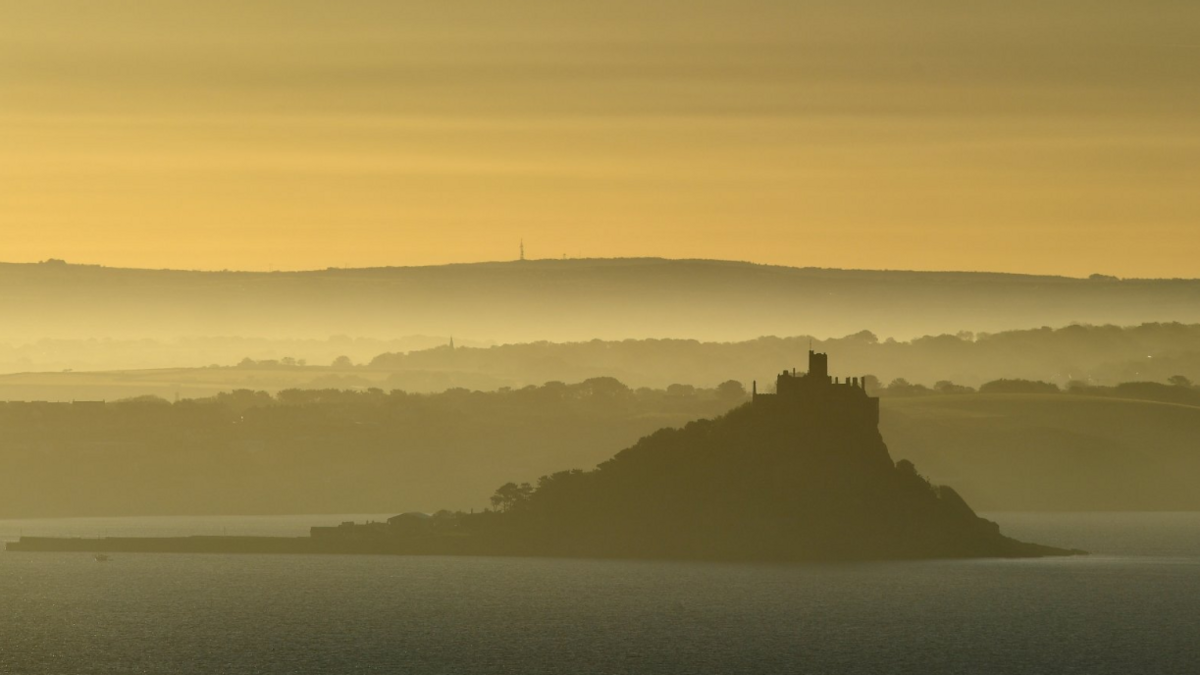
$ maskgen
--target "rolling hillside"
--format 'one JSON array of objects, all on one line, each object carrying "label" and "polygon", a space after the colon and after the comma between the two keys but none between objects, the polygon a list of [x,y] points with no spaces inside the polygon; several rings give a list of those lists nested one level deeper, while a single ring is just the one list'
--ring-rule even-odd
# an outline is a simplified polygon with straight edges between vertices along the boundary
[{"label": "rolling hillside", "polygon": [[908,458],[935,483],[950,483],[979,510],[1200,510],[1200,408],[1155,402],[1063,395],[977,395],[890,399],[883,401],[881,429],[894,459]]},{"label": "rolling hillside", "polygon": [[[603,378],[587,383],[485,393],[460,390],[421,396],[380,392],[292,392],[276,398],[244,392],[207,401],[0,405],[0,516],[142,515],[392,511],[441,507],[480,508],[489,492],[507,481],[536,482],[540,475],[567,468],[588,469],[655,430],[722,414],[746,399],[740,396],[714,397],[714,392],[636,392]],[[1200,407],[1098,397],[969,394],[883,399],[881,431],[893,460],[908,459],[935,483],[951,485],[980,510],[1200,510],[1200,446]]]},{"label": "rolling hillside", "polygon": [[990,331],[1074,322],[1132,324],[1150,321],[1200,322],[1200,281],[1088,279],[984,273],[875,271],[780,267],[728,261],[644,259],[571,260],[567,259],[448,265],[443,266],[261,273],[120,269],[52,261],[38,264],[0,264],[0,338],[76,337],[153,338],[187,335],[232,335],[297,339],[347,335],[381,337],[421,334],[470,336],[477,339],[507,341],[675,337],[709,340],[737,340],[769,335],[841,336],[869,327],[881,335],[899,338],[963,330]]}]

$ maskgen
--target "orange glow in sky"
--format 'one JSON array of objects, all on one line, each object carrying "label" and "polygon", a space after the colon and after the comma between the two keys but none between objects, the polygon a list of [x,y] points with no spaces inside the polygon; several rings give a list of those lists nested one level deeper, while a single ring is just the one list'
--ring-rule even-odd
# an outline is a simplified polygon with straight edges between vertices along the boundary
[{"label": "orange glow in sky", "polygon": [[803,266],[1196,277],[1200,236],[1200,3],[1183,0],[949,3],[627,0],[586,3],[537,0],[400,3],[380,0],[334,3],[306,0],[109,2],[0,0],[0,261],[50,259],[140,267],[280,269],[423,264],[513,258],[522,237],[530,257],[716,257]]}]

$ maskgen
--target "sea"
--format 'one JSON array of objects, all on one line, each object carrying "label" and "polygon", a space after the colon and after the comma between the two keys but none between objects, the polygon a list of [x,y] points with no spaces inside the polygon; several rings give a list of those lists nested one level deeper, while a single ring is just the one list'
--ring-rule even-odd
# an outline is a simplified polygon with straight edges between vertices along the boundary
[{"label": "sea", "polygon": [[[1005,533],[1024,540],[1091,551],[1083,557],[1018,560],[957,560],[839,564],[756,564],[568,559],[308,555],[114,554],[104,563],[78,553],[0,553],[0,673],[6,675],[163,673],[432,673],[761,674],[770,673],[1041,674],[1200,674],[1200,513],[989,513]],[[323,516],[0,520],[0,541],[24,535],[81,536],[154,536],[204,534],[305,535],[309,526],[382,519],[391,514],[339,514]]]}]

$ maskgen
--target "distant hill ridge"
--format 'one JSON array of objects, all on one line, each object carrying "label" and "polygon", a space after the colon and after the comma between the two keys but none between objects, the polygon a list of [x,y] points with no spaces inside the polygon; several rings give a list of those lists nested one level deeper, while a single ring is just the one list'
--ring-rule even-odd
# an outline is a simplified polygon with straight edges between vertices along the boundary
[{"label": "distant hill ridge", "polygon": [[0,262],[0,273],[16,270],[40,270],[47,273],[60,272],[85,272],[225,276],[301,276],[334,275],[340,276],[430,274],[468,270],[513,272],[579,270],[617,270],[659,268],[665,266],[682,267],[767,270],[818,276],[844,276],[869,277],[878,275],[920,277],[967,276],[977,278],[1043,280],[1069,282],[1091,281],[1122,282],[1200,281],[1200,278],[1122,278],[1099,274],[1086,278],[1057,275],[986,271],[831,268],[815,266],[793,266],[720,259],[644,257],[625,258],[556,258],[449,263],[429,265],[408,265],[365,267],[330,267],[323,269],[262,271],[258,270],[200,270],[165,268],[120,267],[88,263],[73,263],[55,259],[34,263]]},{"label": "distant hill ridge", "polygon": [[997,273],[848,270],[773,266],[731,261],[639,258],[546,260],[293,272],[232,272],[124,269],[62,263],[0,264],[0,310],[8,318],[0,337],[163,337],[222,334],[252,336],[324,337],[334,334],[364,335],[453,334],[505,341],[643,337],[684,337],[712,340],[738,340],[773,334],[845,335],[867,327],[885,336],[903,337],[968,329],[988,331],[1076,322],[1132,324],[1153,321],[1200,321],[1200,280],[1118,280],[1108,277],[1089,279]]}]

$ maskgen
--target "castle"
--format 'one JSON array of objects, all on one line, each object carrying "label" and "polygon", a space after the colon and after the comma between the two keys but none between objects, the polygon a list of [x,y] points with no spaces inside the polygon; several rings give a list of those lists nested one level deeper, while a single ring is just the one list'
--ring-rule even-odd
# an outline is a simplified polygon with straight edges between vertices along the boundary
[{"label": "castle", "polygon": [[775,393],[758,393],[755,380],[752,394],[754,404],[762,406],[784,406],[788,409],[825,418],[834,417],[879,426],[879,399],[867,395],[865,388],[866,377],[846,378],[844,382],[828,375],[828,355],[810,350],[808,372],[797,375],[795,370],[783,372],[777,376]]}]

